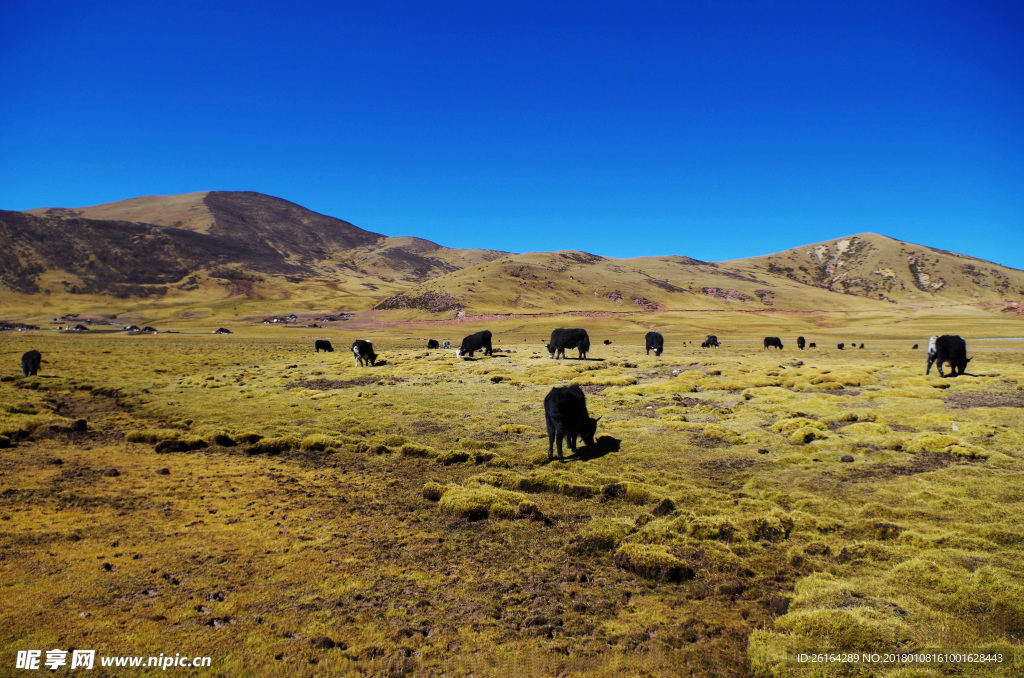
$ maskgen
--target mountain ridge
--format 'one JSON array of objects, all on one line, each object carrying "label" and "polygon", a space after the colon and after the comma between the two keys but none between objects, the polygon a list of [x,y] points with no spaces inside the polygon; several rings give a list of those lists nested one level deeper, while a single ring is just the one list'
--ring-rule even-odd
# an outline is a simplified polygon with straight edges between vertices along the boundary
[{"label": "mountain ridge", "polygon": [[1024,272],[958,253],[910,243],[874,233],[857,234],[754,257],[708,263],[679,254],[619,259],[577,251],[512,253],[481,249],[457,250],[413,236],[385,236],[282,199],[253,192],[208,191],[168,196],[147,196],[80,208],[40,208],[23,212],[0,212],[0,243],[10,255],[0,265],[0,284],[14,295],[90,295],[124,300],[162,298],[169,304],[242,298],[254,301],[307,300],[309,304],[332,301],[354,310],[435,308],[424,299],[446,298],[445,307],[484,313],[527,311],[604,310],[882,308],[892,304],[1009,304],[1024,299]]}]

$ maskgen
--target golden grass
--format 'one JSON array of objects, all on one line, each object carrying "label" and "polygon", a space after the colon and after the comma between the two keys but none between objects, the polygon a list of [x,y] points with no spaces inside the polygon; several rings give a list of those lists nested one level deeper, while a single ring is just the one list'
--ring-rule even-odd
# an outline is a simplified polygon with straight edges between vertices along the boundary
[{"label": "golden grass", "polygon": [[[0,335],[0,354],[8,356],[0,393],[0,501],[2,544],[0,644],[5,657],[20,649],[95,648],[106,654],[210,654],[215,675],[700,675],[807,675],[793,659],[801,647],[851,651],[1017,648],[1024,636],[1024,446],[1020,342],[969,342],[972,377],[923,377],[924,355],[907,340],[882,340],[883,322],[855,334],[877,336],[866,350],[836,351],[833,340],[802,331],[822,349],[778,352],[764,352],[744,315],[714,320],[740,329],[718,331],[724,347],[705,351],[682,341],[702,337],[691,317],[660,315],[594,322],[592,361],[549,361],[540,342],[545,332],[521,330],[522,320],[491,326],[506,353],[462,362],[450,351],[425,351],[418,335],[455,338],[476,330],[454,326],[444,335],[406,326],[365,331],[387,364],[361,369],[346,352],[312,354],[312,335],[259,327],[223,337],[198,334],[56,336],[48,333]],[[592,416],[601,416],[597,447],[549,465],[542,401],[552,384],[583,384]],[[641,323],[661,323],[667,352],[659,358],[643,355]],[[46,359],[39,377],[15,377],[18,355],[32,346]],[[928,675],[873,664],[864,675]]]}]

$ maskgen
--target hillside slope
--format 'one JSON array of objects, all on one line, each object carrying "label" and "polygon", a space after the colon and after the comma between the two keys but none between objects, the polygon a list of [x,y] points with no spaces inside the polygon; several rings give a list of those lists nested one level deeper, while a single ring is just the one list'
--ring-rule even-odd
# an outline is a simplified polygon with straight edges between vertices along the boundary
[{"label": "hillside slope", "polygon": [[[968,256],[904,242],[876,234],[861,234],[758,257],[713,263],[678,256],[613,259],[578,252],[534,253],[509,256],[444,274],[403,291],[406,298],[428,294],[452,296],[474,312],[530,312],[578,310],[607,311],[638,310],[763,309],[769,307],[781,310],[863,310],[891,308],[893,303],[929,306],[980,304],[1003,306],[1024,300],[1024,272]],[[386,300],[381,307],[390,308],[395,300]]]},{"label": "hillside slope", "polygon": [[140,222],[206,234],[242,243],[253,255],[249,258],[285,261],[301,266],[309,273],[337,274],[341,268],[371,273],[387,279],[420,280],[472,263],[496,258],[504,253],[485,250],[453,250],[422,239],[406,237],[393,238],[359,228],[346,221],[314,212],[289,201],[253,192],[211,191],[171,196],[149,196],[83,208],[46,208],[30,210],[30,214],[64,217]]},{"label": "hillside slope", "polygon": [[294,272],[296,268],[280,260],[256,260],[242,244],[228,239],[166,227],[120,221],[87,219],[71,216],[36,216],[20,212],[0,211],[0,242],[7,256],[0,258],[0,282],[11,290],[24,294],[47,292],[66,292],[74,294],[106,293],[118,297],[163,295],[168,285],[184,282],[189,274],[225,263],[243,262],[260,271],[283,274]]},{"label": "hillside slope", "polygon": [[725,263],[704,262],[680,256],[613,259],[580,252],[568,252],[516,254],[452,272],[410,287],[401,297],[384,301],[378,308],[393,308],[405,298],[448,295],[455,298],[469,313],[535,313],[562,311],[739,310],[848,310],[889,307],[886,302],[815,288],[767,271],[740,271]]},{"label": "hillside slope", "polygon": [[[167,289],[144,289],[149,285],[188,284],[188,277],[199,275],[228,280],[244,280],[257,286],[268,276],[282,277],[285,283],[312,280],[365,292],[392,288],[395,283],[413,283],[504,254],[485,250],[452,250],[422,239],[407,237],[392,238],[358,228],[342,220],[316,213],[290,202],[256,193],[215,191],[171,196],[150,196],[83,208],[40,208],[23,213],[0,212],[0,244],[16,255],[0,271],[0,281],[10,289],[29,294],[44,290],[139,296],[167,293]],[[98,259],[104,266],[88,263]]]},{"label": "hillside slope", "polygon": [[82,208],[43,208],[21,213],[0,211],[0,245],[8,255],[0,264],[0,284],[30,308],[32,295],[91,295],[97,299],[163,299],[167,305],[231,301],[236,313],[259,313],[267,302],[311,308],[464,310],[469,313],[658,310],[883,310],[897,303],[926,306],[977,304],[1008,306],[1024,299],[1024,271],[937,249],[906,243],[875,234],[861,234],[763,256],[715,263],[674,256],[615,259],[575,251],[516,254],[481,249],[457,250],[411,236],[389,237],[260,193],[214,191],[168,196],[150,196]]},{"label": "hillside slope", "polygon": [[1021,299],[1024,294],[1024,272],[964,255],[929,247],[908,243],[872,233],[865,233],[758,257],[722,262],[725,266],[750,276],[765,275],[780,276],[811,287],[864,297],[925,304],[996,302]]}]

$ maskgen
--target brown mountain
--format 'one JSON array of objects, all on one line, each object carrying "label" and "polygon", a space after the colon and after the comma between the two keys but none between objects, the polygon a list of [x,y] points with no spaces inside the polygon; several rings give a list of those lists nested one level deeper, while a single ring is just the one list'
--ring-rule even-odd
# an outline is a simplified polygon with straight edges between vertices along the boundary
[{"label": "brown mountain", "polygon": [[20,212],[0,211],[0,242],[8,255],[0,259],[0,283],[22,295],[42,292],[105,293],[120,297],[153,295],[165,286],[182,280],[192,272],[208,267],[246,260],[249,254],[243,245],[232,240],[159,226],[121,221],[87,219],[74,216],[38,216]]},{"label": "brown mountain", "polygon": [[258,192],[213,192],[166,196],[151,196],[83,208],[46,208],[23,212],[0,212],[0,244],[8,254],[0,263],[0,284],[19,295],[67,293],[119,299],[165,297],[168,303],[212,303],[243,298],[262,304],[273,302],[303,303],[310,308],[463,308],[470,312],[534,312],[576,310],[732,309],[755,310],[770,307],[788,310],[890,308],[892,303],[944,306],[966,303],[1010,304],[1024,298],[1024,272],[947,251],[906,243],[875,234],[861,234],[759,257],[715,263],[675,256],[614,259],[578,252],[512,254],[488,250],[455,250],[413,237],[388,237]]},{"label": "brown mountain", "polygon": [[815,288],[864,297],[915,303],[947,305],[951,303],[998,302],[1021,299],[1024,294],[1024,271],[944,250],[908,243],[877,234],[866,233],[793,249],[770,255],[726,262],[730,268],[748,275],[776,275]]},{"label": "brown mountain", "polygon": [[214,191],[171,196],[149,196],[89,207],[69,209],[65,208],[32,210],[28,213],[60,217],[83,217],[87,219],[127,221],[157,225],[246,243],[254,259],[313,263],[356,248],[376,245],[384,236],[361,229],[345,221],[313,212],[290,202],[253,192],[223,192]]},{"label": "brown mountain", "polygon": [[577,252],[535,253],[506,256],[431,278],[404,291],[407,297],[448,295],[477,312],[529,312],[577,310],[716,309],[756,310],[770,307],[782,310],[823,310],[888,309],[894,303],[930,306],[987,303],[1001,306],[1024,299],[1024,272],[951,252],[911,244],[874,234],[862,234],[755,258],[713,263],[678,256],[613,259]]},{"label": "brown mountain", "polygon": [[23,213],[0,212],[0,239],[15,256],[0,269],[0,283],[23,293],[39,292],[46,285],[44,273],[63,274],[63,287],[69,291],[134,296],[166,293],[166,286],[198,273],[225,280],[251,280],[274,275],[293,283],[304,280],[342,281],[357,279],[368,290],[417,282],[466,265],[499,257],[504,253],[484,250],[452,250],[419,238],[391,238],[359,228],[342,220],[313,212],[293,203],[253,192],[213,192],[166,196],[150,196],[83,208],[40,208]]}]

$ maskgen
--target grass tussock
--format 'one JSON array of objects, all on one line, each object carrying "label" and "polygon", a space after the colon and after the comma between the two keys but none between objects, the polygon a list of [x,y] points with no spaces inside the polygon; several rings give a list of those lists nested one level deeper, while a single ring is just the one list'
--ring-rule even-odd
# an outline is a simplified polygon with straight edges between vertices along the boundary
[{"label": "grass tussock", "polygon": [[511,519],[517,516],[519,505],[526,500],[526,496],[521,493],[481,486],[477,487],[447,489],[440,498],[439,507],[445,513],[472,521],[490,518]]},{"label": "grass tussock", "polygon": [[130,431],[125,434],[125,439],[129,442],[149,444],[155,444],[167,440],[174,440],[179,438],[182,434],[181,430],[167,429],[146,429]]},{"label": "grass tussock", "polygon": [[615,562],[624,569],[655,581],[677,583],[692,578],[694,574],[693,570],[678,558],[670,553],[663,547],[651,545],[635,544],[625,544],[616,551],[614,558]]}]

